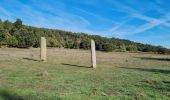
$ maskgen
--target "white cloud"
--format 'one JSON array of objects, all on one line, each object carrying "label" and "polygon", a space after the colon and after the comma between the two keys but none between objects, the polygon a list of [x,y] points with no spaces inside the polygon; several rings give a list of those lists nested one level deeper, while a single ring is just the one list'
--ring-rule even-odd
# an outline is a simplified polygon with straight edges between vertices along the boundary
[{"label": "white cloud", "polygon": [[[21,2],[22,1],[14,1],[18,3],[17,4],[18,8],[22,8],[19,10],[14,10],[13,12],[7,13],[7,10],[6,13],[8,14],[12,14],[10,15],[17,17],[15,18],[20,18],[29,25],[32,25],[40,27],[53,28],[62,29],[62,30],[78,32],[86,32],[93,33],[93,31],[88,29],[88,25],[89,26],[92,24],[82,16],[73,14],[73,13],[68,12],[65,8],[65,5],[61,4],[56,10],[56,7],[50,6],[52,5],[45,2],[39,1],[41,2],[35,1],[32,2],[34,6],[31,6]],[[1,7],[0,9],[1,11]],[[39,4],[40,3],[42,4]],[[52,14],[49,14],[50,13]],[[23,15],[25,16],[22,16]]]},{"label": "white cloud", "polygon": [[[18,2],[18,3],[21,9],[19,10],[15,10],[14,12],[10,12],[4,8],[0,7],[0,11],[6,15],[9,16],[14,16],[19,18],[23,15],[25,15],[24,18],[29,20],[26,20],[27,24],[37,26],[39,27],[56,28],[70,31],[81,32],[91,33],[98,34],[105,36],[111,36],[112,34],[123,35],[130,34],[134,34],[146,31],[160,25],[164,25],[170,27],[169,18],[168,19],[169,14],[166,15],[158,19],[150,17],[147,16],[143,14],[145,11],[142,13],[129,5],[123,3],[118,1],[114,1],[108,0],[106,1],[110,1],[113,5],[113,9],[112,10],[126,13],[127,15],[123,17],[127,17],[124,21],[120,22],[104,17],[103,16],[77,7],[72,7],[76,12],[76,10],[88,15],[96,18],[96,20],[101,21],[108,23],[112,23],[113,27],[106,30],[102,29],[103,31],[96,30],[92,29],[92,27],[96,27],[98,26],[93,26],[90,21],[85,18],[84,16],[78,15],[72,13],[67,10],[68,9],[64,3],[57,1],[58,4],[56,8],[56,3],[52,3],[55,2],[51,0],[42,2],[41,0],[32,0],[32,2],[34,6],[27,5],[18,0],[15,1]],[[132,18],[136,18],[147,22],[145,24],[136,26],[132,25],[128,25],[127,22],[130,22]],[[159,6],[152,2],[150,2],[151,7],[149,8],[153,8],[155,9]],[[86,4],[93,5],[97,2],[88,1],[87,0]],[[159,8],[157,9],[161,9],[157,11],[164,13],[165,13],[164,9],[163,8]],[[48,13],[49,11],[49,14],[45,14]],[[76,2],[76,1],[77,0],[73,1]],[[46,3],[49,2],[51,3]]]},{"label": "white cloud", "polygon": [[0,10],[1,14],[3,14],[8,17],[11,17],[11,13],[7,10],[4,8],[0,6]]},{"label": "white cloud", "polygon": [[101,16],[96,14],[82,9],[76,7],[72,7],[75,9],[84,13],[88,14],[89,15],[97,18],[97,20],[101,20],[111,23],[109,22],[113,23],[117,23],[117,22],[107,18]]},{"label": "white cloud", "polygon": [[[168,14],[164,14],[164,16],[160,18],[155,18],[149,17],[145,15],[133,8],[129,6],[118,2],[114,2],[115,7],[117,7],[115,10],[115,8],[112,10],[116,11],[116,10],[120,12],[123,12],[128,14],[128,20],[126,20],[118,25],[116,26],[114,26],[110,29],[107,31],[111,34],[124,35],[130,34],[134,34],[144,32],[160,25],[165,25],[169,27],[170,27],[170,24],[167,22],[170,21],[169,14],[170,16],[169,12]],[[138,26],[130,25],[128,25],[125,23],[132,20],[129,20],[134,18],[138,18],[137,19],[146,21],[146,23],[142,25]],[[157,8],[160,13],[165,13],[164,9],[161,8]],[[151,7],[155,8],[158,6],[152,2],[151,3]]]}]

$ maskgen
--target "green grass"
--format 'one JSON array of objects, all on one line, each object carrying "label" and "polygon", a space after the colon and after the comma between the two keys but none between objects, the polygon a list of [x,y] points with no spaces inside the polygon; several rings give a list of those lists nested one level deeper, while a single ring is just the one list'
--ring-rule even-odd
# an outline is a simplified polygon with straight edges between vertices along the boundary
[{"label": "green grass", "polygon": [[[144,99],[148,100],[149,99],[166,100],[170,99],[170,56],[168,55],[147,54],[137,53],[123,53],[117,52],[109,53],[97,52],[97,69],[90,68],[90,51],[77,50],[55,49],[48,49],[48,62],[39,62],[39,49],[7,49],[0,49],[0,100],[43,100],[50,99],[57,100],[55,99],[78,100],[91,100],[95,99],[104,100],[104,99],[108,100],[117,99],[115,100],[130,99]],[[45,71],[49,73],[48,77],[44,77],[39,74]]]}]

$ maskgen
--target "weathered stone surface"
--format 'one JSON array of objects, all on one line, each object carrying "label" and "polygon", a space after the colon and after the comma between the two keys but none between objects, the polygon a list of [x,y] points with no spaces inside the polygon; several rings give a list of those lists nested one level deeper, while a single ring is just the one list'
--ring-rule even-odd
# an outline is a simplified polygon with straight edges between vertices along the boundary
[{"label": "weathered stone surface", "polygon": [[91,40],[91,59],[92,67],[95,68],[96,68],[96,54],[95,45],[95,41],[93,40]]},{"label": "weathered stone surface", "polygon": [[46,41],[45,37],[41,37],[41,48],[40,53],[41,51],[40,56],[40,57],[42,61],[46,61],[47,60],[46,51]]}]

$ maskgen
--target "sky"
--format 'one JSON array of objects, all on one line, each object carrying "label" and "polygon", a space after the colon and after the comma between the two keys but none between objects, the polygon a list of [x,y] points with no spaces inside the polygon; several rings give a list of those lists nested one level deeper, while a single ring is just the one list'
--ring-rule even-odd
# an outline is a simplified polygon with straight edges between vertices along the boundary
[{"label": "sky", "polygon": [[5,20],[9,20],[13,22],[18,18],[22,19],[23,23],[26,25],[32,25],[32,26],[48,28],[53,29],[60,29],[73,32],[82,32],[95,35],[99,35],[110,38],[113,37],[124,39],[128,39],[134,41],[142,43],[156,45],[160,45],[165,47],[170,48],[170,8],[169,3],[170,5],[170,0],[0,0],[0,19]]}]

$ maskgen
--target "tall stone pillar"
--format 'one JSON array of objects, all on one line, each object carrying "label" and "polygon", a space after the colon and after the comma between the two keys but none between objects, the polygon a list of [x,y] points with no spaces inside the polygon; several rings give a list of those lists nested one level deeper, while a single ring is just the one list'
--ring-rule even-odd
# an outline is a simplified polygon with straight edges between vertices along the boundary
[{"label": "tall stone pillar", "polygon": [[47,60],[46,53],[46,41],[45,37],[41,37],[41,48],[40,53],[41,51],[40,56],[40,57],[42,61],[46,61]]},{"label": "tall stone pillar", "polygon": [[91,40],[91,59],[92,67],[95,68],[96,68],[96,54],[95,45],[95,41],[93,40]]}]

